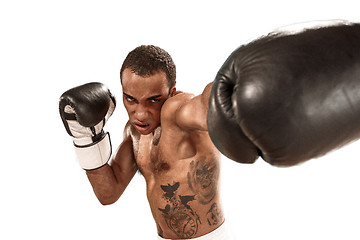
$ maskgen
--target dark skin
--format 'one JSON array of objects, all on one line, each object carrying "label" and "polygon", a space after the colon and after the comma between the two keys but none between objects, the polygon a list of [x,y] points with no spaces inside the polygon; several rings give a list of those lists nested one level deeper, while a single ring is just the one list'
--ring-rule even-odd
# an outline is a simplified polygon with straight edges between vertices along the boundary
[{"label": "dark skin", "polygon": [[220,154],[211,141],[208,134],[206,120],[211,85],[209,84],[200,96],[184,93],[176,94],[175,86],[170,89],[165,73],[160,71],[151,76],[143,77],[137,75],[126,68],[122,74],[123,96],[123,102],[129,116],[129,120],[125,128],[124,138],[110,162],[99,169],[87,171],[87,175],[99,200],[103,204],[111,204],[117,201],[137,171],[141,172],[147,183],[147,196],[153,216],[158,228],[158,234],[164,238],[180,239],[197,237],[207,234],[221,225],[224,222],[219,194],[220,170]]}]

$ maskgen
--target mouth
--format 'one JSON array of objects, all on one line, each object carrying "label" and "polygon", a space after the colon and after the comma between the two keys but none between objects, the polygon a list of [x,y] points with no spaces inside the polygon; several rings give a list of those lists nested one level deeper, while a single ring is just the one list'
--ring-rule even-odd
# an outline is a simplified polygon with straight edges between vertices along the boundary
[{"label": "mouth", "polygon": [[148,124],[142,124],[134,123],[133,126],[140,132],[144,132],[151,126]]}]

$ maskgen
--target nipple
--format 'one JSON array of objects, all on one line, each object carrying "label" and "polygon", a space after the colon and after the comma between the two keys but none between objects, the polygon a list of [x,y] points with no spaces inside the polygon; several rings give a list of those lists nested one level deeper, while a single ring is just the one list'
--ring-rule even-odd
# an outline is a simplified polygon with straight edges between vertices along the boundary
[{"label": "nipple", "polygon": [[160,169],[166,171],[170,169],[170,167],[168,163],[161,163],[160,168]]}]

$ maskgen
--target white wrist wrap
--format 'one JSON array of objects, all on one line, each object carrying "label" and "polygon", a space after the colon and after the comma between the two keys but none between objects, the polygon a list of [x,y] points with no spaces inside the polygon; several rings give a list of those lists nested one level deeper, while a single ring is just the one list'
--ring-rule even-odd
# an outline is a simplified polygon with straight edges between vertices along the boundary
[{"label": "white wrist wrap", "polygon": [[104,137],[99,141],[95,143],[86,145],[82,145],[81,143],[88,142],[92,138],[82,139],[74,139],[75,151],[80,165],[83,169],[87,170],[91,170],[102,167],[104,165],[109,161],[111,154],[112,148],[111,150],[111,145],[110,136],[107,132]]}]

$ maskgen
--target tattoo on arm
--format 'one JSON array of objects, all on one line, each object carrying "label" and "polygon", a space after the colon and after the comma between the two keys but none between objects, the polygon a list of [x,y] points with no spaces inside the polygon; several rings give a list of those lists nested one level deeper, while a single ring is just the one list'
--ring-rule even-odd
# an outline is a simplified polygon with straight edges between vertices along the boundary
[{"label": "tattoo on arm", "polygon": [[196,199],[201,203],[205,205],[211,202],[214,198],[217,192],[218,188],[219,168],[216,161],[213,159],[208,159],[204,156],[200,156],[197,160],[190,163],[190,170],[188,173],[188,183],[192,191],[196,193]]},{"label": "tattoo on arm", "polygon": [[162,213],[164,218],[167,225],[178,237],[183,238],[189,238],[195,235],[197,232],[199,224],[201,224],[200,219],[196,212],[192,209],[188,203],[196,199],[195,198],[194,195],[190,195],[184,196],[178,195],[176,192],[180,185],[179,182],[176,182],[172,185],[160,185],[164,193],[162,197],[166,200],[167,204],[164,208],[158,208]]}]

